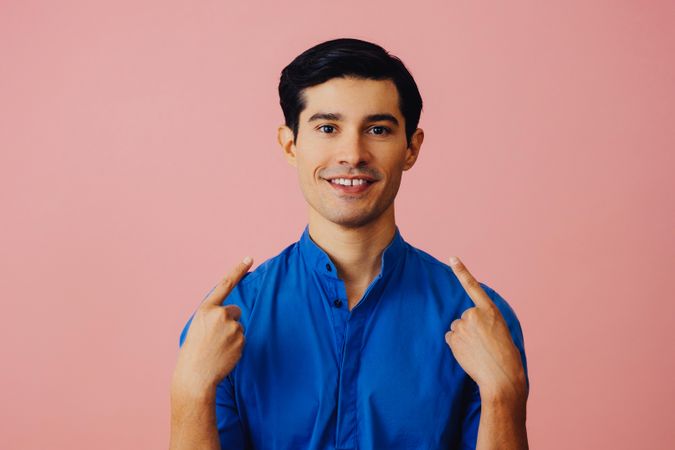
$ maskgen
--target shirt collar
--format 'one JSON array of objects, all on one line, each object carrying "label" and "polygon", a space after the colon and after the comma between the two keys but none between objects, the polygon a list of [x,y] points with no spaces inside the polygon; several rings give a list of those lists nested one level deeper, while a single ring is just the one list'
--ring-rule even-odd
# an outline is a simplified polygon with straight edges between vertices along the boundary
[{"label": "shirt collar", "polygon": [[[326,252],[315,243],[310,236],[309,231],[309,227],[307,224],[298,243],[298,247],[301,255],[308,267],[315,270],[324,275],[338,279],[337,272],[335,265]],[[400,233],[396,225],[394,235],[392,240],[385,248],[381,256],[381,268],[378,279],[389,274],[403,254],[406,244]]]}]

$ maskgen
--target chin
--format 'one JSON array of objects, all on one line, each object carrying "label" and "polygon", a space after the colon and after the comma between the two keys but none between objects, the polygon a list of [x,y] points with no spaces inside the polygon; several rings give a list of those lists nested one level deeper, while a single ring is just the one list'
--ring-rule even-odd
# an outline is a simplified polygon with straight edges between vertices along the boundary
[{"label": "chin", "polygon": [[359,228],[374,222],[386,211],[393,201],[393,195],[390,202],[372,201],[365,204],[350,206],[343,203],[345,202],[334,202],[332,198],[322,198],[321,196],[307,195],[312,193],[302,190],[306,201],[314,212],[330,222],[345,228]]},{"label": "chin", "polygon": [[331,222],[346,228],[358,228],[373,222],[381,215],[381,211],[366,211],[354,212],[350,211],[338,212],[334,211],[320,211],[321,215]]},{"label": "chin", "polygon": [[343,218],[337,219],[328,218],[331,222],[344,228],[354,229],[363,227],[372,221],[371,219],[367,218],[358,218],[354,219],[348,218]]}]

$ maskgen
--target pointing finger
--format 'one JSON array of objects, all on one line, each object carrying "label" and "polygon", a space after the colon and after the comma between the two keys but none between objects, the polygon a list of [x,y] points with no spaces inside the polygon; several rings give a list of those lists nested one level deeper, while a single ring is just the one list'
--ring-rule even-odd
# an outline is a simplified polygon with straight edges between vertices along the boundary
[{"label": "pointing finger", "polygon": [[221,306],[224,300],[231,291],[246,273],[251,266],[253,261],[248,255],[243,261],[239,263],[232,269],[230,273],[221,280],[209,296],[204,300],[204,304],[209,304],[215,306]]},{"label": "pointing finger", "polygon": [[479,283],[468,270],[460,259],[456,257],[450,257],[450,265],[453,271],[458,278],[463,287],[476,306],[485,308],[495,306],[494,304],[487,294],[482,288]]}]

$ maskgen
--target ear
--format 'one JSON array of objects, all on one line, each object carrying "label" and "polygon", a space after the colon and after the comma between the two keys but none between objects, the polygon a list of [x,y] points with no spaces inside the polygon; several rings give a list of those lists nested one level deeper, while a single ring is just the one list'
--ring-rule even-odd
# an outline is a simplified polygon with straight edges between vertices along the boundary
[{"label": "ear", "polygon": [[293,132],[288,126],[284,125],[280,125],[278,128],[278,134],[277,139],[279,144],[282,148],[285,157],[288,163],[296,168],[297,166],[295,149],[295,145],[293,142]]},{"label": "ear", "polygon": [[410,145],[407,150],[407,154],[403,169],[405,171],[411,168],[415,163],[418,157],[424,137],[424,132],[421,128],[417,128],[411,137]]}]

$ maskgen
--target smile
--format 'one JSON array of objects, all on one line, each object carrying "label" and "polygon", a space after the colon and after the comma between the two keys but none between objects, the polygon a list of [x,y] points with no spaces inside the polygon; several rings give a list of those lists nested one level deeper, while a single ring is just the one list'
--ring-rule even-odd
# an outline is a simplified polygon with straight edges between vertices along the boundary
[{"label": "smile", "polygon": [[334,184],[338,184],[346,186],[355,186],[364,184],[369,183],[369,181],[364,179],[360,179],[354,178],[355,179],[336,178],[329,181]]},{"label": "smile", "polygon": [[362,178],[333,178],[335,179],[326,180],[336,192],[343,194],[361,194],[366,192],[375,181]]}]

